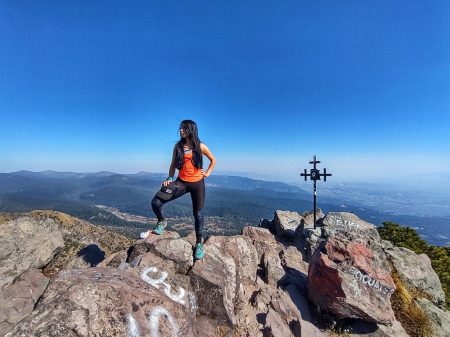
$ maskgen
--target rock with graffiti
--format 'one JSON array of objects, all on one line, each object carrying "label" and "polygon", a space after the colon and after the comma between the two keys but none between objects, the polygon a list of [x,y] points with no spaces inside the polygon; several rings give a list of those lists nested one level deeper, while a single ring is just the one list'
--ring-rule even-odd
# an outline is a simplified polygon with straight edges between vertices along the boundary
[{"label": "rock with graffiti", "polygon": [[193,336],[193,328],[194,314],[183,306],[180,299],[175,297],[181,293],[174,293],[175,300],[146,280],[139,279],[133,273],[106,268],[96,268],[81,270],[75,269],[61,272],[52,279],[39,305],[30,316],[23,320],[10,331],[6,336],[140,336]]},{"label": "rock with graffiti", "polygon": [[[371,324],[366,332],[378,337],[387,336],[409,337],[396,319],[390,301],[397,288],[391,276],[392,271],[373,226],[348,213],[329,213],[320,216],[320,223],[317,229],[305,225],[307,221],[300,221],[300,230],[292,228],[296,236],[278,235],[275,228],[245,227],[239,236],[210,236],[204,243],[205,255],[203,260],[193,261],[193,234],[183,239],[176,232],[166,231],[162,236],[152,235],[145,240],[138,240],[110,254],[95,266],[76,270],[74,264],[62,265],[60,271],[53,275],[44,270],[32,270],[9,277],[15,281],[0,290],[0,334],[8,337],[19,336],[68,336],[155,337],[276,336],[291,337],[302,336],[329,337],[331,333],[313,324],[321,319],[319,312],[325,312],[335,319],[358,318],[360,332],[362,323]],[[310,259],[304,251],[306,237],[302,233],[312,228],[320,240]],[[287,221],[292,217],[305,220],[310,212],[302,215],[285,212],[285,217],[277,220]],[[435,304],[424,299],[421,303],[432,312],[436,312]],[[427,273],[425,269],[410,282],[419,283]],[[12,240],[7,247],[20,246],[21,242]],[[427,287],[437,287],[435,279],[427,283]],[[448,332],[445,325],[441,325],[442,337]],[[321,311],[311,311],[311,304],[320,307]],[[0,235],[0,241],[9,239]],[[90,244],[97,243],[93,237]],[[398,261],[404,258],[398,254]]]},{"label": "rock with graffiti", "polygon": [[332,213],[325,217],[323,223],[332,224],[333,231],[329,232],[313,255],[310,264],[308,276],[308,291],[310,299],[315,303],[341,317],[353,317],[377,323],[390,324],[394,322],[395,318],[390,302],[390,298],[396,287],[391,276],[391,267],[382,248],[381,242],[374,226],[357,220],[354,215],[349,216],[349,213]]},{"label": "rock with graffiti", "polygon": [[321,221],[322,233],[326,236],[340,234],[353,237],[364,238],[370,237],[372,239],[376,241],[380,241],[380,236],[374,225],[367,222],[361,219],[352,213],[344,212],[328,212]]}]

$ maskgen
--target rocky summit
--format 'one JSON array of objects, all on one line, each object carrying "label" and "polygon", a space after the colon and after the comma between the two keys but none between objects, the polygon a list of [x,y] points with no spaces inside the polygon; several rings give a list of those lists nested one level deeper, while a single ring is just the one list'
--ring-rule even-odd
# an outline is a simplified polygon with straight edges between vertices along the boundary
[{"label": "rocky summit", "polygon": [[432,327],[430,336],[450,336],[450,315],[443,307],[444,297],[441,285],[427,258],[381,240],[375,226],[350,213],[316,213],[317,227],[312,222],[313,212],[300,213],[277,210],[273,219],[264,219],[258,227],[245,227],[239,236],[210,236],[204,243],[205,258],[194,262],[195,233],[182,238],[176,232],[166,231],[161,237],[153,234],[144,240],[133,240],[58,212],[40,211],[13,216],[0,223],[0,336],[113,336],[142,337],[228,336],[321,337],[327,336],[416,337],[403,319],[401,306],[392,304],[398,293],[415,294],[411,298],[425,323]]}]

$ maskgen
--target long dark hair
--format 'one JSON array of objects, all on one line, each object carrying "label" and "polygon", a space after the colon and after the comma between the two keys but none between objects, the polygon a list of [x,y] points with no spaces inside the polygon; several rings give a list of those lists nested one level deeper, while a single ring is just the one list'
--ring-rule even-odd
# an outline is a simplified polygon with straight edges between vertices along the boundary
[{"label": "long dark hair", "polygon": [[[179,130],[182,128],[187,137],[191,140],[193,148],[192,149],[193,156],[192,157],[193,164],[195,167],[200,169],[203,168],[203,161],[201,148],[200,146],[201,142],[198,136],[198,130],[197,125],[194,121],[190,120],[184,120],[180,123]],[[176,145],[176,151],[175,164],[177,169],[180,170],[184,163],[184,146],[186,142],[184,138],[181,138]]]}]

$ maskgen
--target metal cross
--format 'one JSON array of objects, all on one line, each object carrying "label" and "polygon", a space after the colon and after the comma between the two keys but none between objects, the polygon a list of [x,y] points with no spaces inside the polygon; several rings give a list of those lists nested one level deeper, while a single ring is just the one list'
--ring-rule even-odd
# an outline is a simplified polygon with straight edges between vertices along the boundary
[{"label": "metal cross", "polygon": [[314,165],[312,169],[310,169],[310,173],[307,173],[307,169],[304,169],[304,173],[299,174],[304,177],[305,181],[307,181],[307,177],[308,177],[312,178],[310,180],[314,181],[314,229],[316,229],[316,194],[317,196],[316,189],[316,182],[317,180],[321,180],[321,177],[323,177],[325,182],[327,176],[332,176],[332,174],[330,173],[326,173],[326,168],[324,168],[324,173],[320,173],[320,172],[321,171],[316,168],[316,164],[320,163],[321,162],[316,160],[316,155],[314,155],[313,159],[314,160],[309,162],[309,163]]}]

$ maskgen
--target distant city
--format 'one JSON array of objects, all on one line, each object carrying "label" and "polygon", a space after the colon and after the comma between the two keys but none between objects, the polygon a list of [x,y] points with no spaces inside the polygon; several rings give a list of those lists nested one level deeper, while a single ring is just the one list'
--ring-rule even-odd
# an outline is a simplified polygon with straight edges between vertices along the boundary
[{"label": "distant city", "polygon": [[[431,217],[435,216],[444,217],[450,217],[450,190],[448,195],[442,191],[435,193],[428,190],[421,190],[392,185],[368,183],[336,183],[328,182],[318,184],[318,190],[323,201],[328,201],[339,202],[343,204],[359,205],[363,207],[370,207],[390,214],[397,215],[404,214],[425,217]],[[307,192],[312,192],[308,184],[294,183]]]},{"label": "distant city", "polygon": [[[118,174],[110,172],[82,173],[46,171],[42,172],[21,171],[10,173],[0,173],[0,212],[24,212],[36,209],[49,209],[58,210],[97,224],[119,228],[133,228],[129,233],[135,233],[142,228],[147,228],[154,218],[149,206],[150,201],[166,174],[158,173],[140,172],[136,174]],[[376,225],[389,221],[416,229],[423,238],[432,244],[442,246],[450,246],[450,202],[446,195],[395,188],[382,184],[340,183],[318,181],[318,207],[325,212],[333,211],[352,212],[361,218]],[[211,223],[212,232],[231,235],[239,233],[244,225],[257,225],[262,218],[272,219],[276,209],[304,212],[313,209],[311,182],[298,181],[290,184],[281,182],[267,181],[228,175],[212,175],[207,180],[207,202],[204,213]],[[189,223],[191,217],[190,198],[184,197],[168,205],[167,210],[168,216]],[[179,226],[178,220],[173,220],[174,225]]]}]

